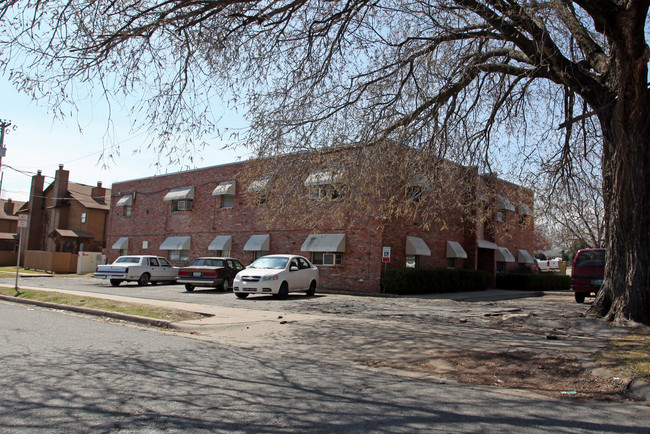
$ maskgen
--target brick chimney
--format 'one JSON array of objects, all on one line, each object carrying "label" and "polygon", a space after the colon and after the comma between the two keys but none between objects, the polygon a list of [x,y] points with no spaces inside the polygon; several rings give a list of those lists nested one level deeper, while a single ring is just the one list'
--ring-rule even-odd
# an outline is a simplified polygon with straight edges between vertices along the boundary
[{"label": "brick chimney", "polygon": [[26,250],[40,250],[43,248],[44,214],[44,200],[43,196],[44,178],[40,169],[38,170],[36,175],[33,176],[31,186],[29,204],[29,212],[30,216],[29,223]]},{"label": "brick chimney", "polygon": [[53,185],[53,191],[54,201],[53,206],[58,206],[64,203],[64,201],[67,196],[69,176],[69,171],[63,169],[63,164],[60,164],[58,169],[55,174],[55,179]]},{"label": "brick chimney", "polygon": [[91,195],[92,199],[96,201],[104,204],[105,203],[105,199],[106,189],[102,187],[102,182],[98,180],[97,185],[97,186],[92,188]]},{"label": "brick chimney", "polygon": [[14,214],[14,209],[15,203],[13,203],[11,198],[9,198],[4,204],[4,211],[7,216],[13,216]]}]

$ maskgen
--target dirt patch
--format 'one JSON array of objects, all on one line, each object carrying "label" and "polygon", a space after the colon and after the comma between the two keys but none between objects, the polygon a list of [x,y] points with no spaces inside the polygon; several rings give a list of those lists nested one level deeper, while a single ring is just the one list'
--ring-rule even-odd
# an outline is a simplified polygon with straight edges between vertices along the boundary
[{"label": "dirt patch", "polygon": [[472,350],[442,352],[440,360],[420,360],[408,363],[371,360],[359,360],[363,365],[375,367],[387,367],[436,375],[465,384],[484,385],[527,390],[556,398],[585,401],[599,401],[620,402],[640,399],[628,392],[628,380],[621,378],[607,378],[594,375],[583,367],[579,360],[572,356],[560,354],[539,354],[523,350],[497,353]]}]

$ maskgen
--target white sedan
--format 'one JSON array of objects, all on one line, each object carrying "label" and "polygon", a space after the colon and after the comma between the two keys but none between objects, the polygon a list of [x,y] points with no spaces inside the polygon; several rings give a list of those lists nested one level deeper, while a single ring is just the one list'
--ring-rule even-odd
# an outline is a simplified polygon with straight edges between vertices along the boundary
[{"label": "white sedan", "polygon": [[233,282],[233,291],[238,298],[245,298],[250,294],[271,294],[285,299],[290,292],[305,292],[310,296],[314,294],[318,285],[319,270],[305,258],[297,255],[276,254],[262,257],[258,259],[245,269],[237,274]]}]

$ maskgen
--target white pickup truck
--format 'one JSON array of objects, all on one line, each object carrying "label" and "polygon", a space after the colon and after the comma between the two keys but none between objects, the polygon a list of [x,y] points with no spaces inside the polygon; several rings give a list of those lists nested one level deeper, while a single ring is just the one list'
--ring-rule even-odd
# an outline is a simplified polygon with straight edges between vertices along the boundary
[{"label": "white pickup truck", "polygon": [[109,278],[112,286],[116,286],[125,281],[136,281],[139,286],[143,286],[150,282],[154,284],[158,282],[168,282],[172,283],[176,282],[178,272],[178,268],[173,266],[163,257],[144,255],[131,255],[127,256],[120,256],[111,265],[99,265],[94,274],[94,278]]},{"label": "white pickup truck", "polygon": [[539,268],[539,272],[557,272],[561,269],[559,265],[562,260],[561,258],[549,259],[544,260],[535,258],[535,260]]}]

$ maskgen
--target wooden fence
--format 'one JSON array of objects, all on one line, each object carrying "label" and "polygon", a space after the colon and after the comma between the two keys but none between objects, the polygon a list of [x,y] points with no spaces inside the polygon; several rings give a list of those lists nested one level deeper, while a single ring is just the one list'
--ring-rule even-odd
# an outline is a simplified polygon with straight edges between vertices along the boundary
[{"label": "wooden fence", "polygon": [[76,273],[77,269],[78,255],[76,254],[61,252],[51,252],[27,250],[25,254],[24,268],[29,269],[42,270],[57,273]]}]

